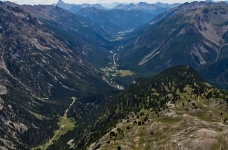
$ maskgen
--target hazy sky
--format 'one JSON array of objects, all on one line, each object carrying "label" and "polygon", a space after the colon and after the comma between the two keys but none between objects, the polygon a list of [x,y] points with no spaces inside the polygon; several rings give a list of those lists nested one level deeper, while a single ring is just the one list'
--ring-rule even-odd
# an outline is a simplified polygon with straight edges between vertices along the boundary
[{"label": "hazy sky", "polygon": [[[111,0],[62,0],[66,3],[76,4],[89,3],[93,4],[98,3],[107,3],[120,2],[129,3],[131,2],[136,3],[141,1],[149,3],[155,3],[159,1],[165,3],[173,3],[177,2],[181,3],[194,1],[196,0],[119,0],[115,1]],[[58,0],[7,0],[9,1],[14,2],[18,4],[52,4],[57,3]],[[6,0],[2,0],[5,1],[6,1]]]}]

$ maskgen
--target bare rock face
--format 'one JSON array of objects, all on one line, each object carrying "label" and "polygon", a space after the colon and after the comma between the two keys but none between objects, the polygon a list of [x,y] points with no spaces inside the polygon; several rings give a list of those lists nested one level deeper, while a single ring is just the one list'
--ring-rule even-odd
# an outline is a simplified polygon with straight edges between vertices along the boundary
[{"label": "bare rock face", "polygon": [[108,53],[107,47],[109,48],[111,44],[107,39],[109,39],[111,35],[108,34],[106,30],[103,29],[100,25],[93,22],[87,19],[73,14],[68,11],[53,5],[34,5],[36,6],[28,5],[17,5],[13,3],[7,2],[5,3],[13,7],[18,7],[25,10],[33,17],[35,17],[38,21],[41,24],[57,34],[61,37],[65,39],[70,43],[71,47],[73,47],[82,53],[83,57],[87,59],[91,64],[100,65],[108,61],[107,57]]},{"label": "bare rock face", "polygon": [[[7,90],[5,86],[0,85],[0,95],[3,95],[7,93]],[[1,99],[0,101],[1,103]]]},{"label": "bare rock face", "polygon": [[170,10],[152,20],[150,28],[142,33],[134,42],[128,44],[124,49],[121,61],[123,64],[135,66],[135,67],[145,69],[152,71],[160,71],[171,66],[182,64],[186,64],[197,68],[204,65],[213,63],[223,58],[227,57],[227,42],[226,38],[228,26],[227,27],[228,9],[227,4],[221,3],[216,4],[207,2],[194,2],[192,3],[186,3]]},{"label": "bare rock face", "polygon": [[172,8],[169,10],[156,16],[155,18],[151,20],[150,24],[153,24],[162,20],[164,20],[172,16],[183,12],[204,7],[207,7],[215,5],[215,4],[211,2],[206,2],[202,1],[198,2],[197,1],[189,3],[187,2],[185,3],[176,7]]},{"label": "bare rock face", "polygon": [[[91,84],[86,81],[87,76],[84,74],[88,74],[96,78],[98,72],[83,58],[80,51],[74,47],[70,46],[68,43],[48,29],[43,27],[37,20],[22,9],[15,7],[6,6],[7,8],[1,6],[1,20],[0,18],[2,33],[0,34],[1,58],[1,68],[11,77],[16,80],[28,90],[34,93],[40,93],[42,97],[49,96],[53,93],[51,91],[55,84],[60,84],[63,88],[68,89],[76,90],[80,89],[81,85],[86,85],[84,86]],[[72,83],[65,83],[69,81]]]}]

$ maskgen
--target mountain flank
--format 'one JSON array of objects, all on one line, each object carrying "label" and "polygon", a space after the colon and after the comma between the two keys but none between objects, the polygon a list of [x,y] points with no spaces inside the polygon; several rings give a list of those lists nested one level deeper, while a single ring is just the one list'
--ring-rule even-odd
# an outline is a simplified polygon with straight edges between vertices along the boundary
[{"label": "mountain flank", "polygon": [[107,60],[108,50],[113,45],[104,37],[110,37],[110,35],[98,25],[87,19],[79,16],[74,15],[67,11],[56,6],[34,5],[36,6],[26,5],[17,5],[13,3],[7,2],[6,4],[14,7],[18,7],[25,10],[34,17],[38,19],[40,23],[60,36],[68,41],[70,45],[77,48],[84,56],[89,62],[97,66],[101,66],[107,63],[108,59]]},{"label": "mountain flank", "polygon": [[152,14],[146,13],[140,10],[135,9],[128,11],[120,9],[116,9],[110,10],[100,9],[92,7],[87,7],[82,9],[81,9],[78,11],[72,12],[75,14],[84,17],[88,18],[102,26],[104,30],[105,30],[114,36],[119,32],[123,32],[127,30],[132,30],[139,26],[140,26],[150,21],[156,15]]},{"label": "mountain flank", "polygon": [[72,101],[69,97],[78,96],[82,93],[90,89],[108,89],[111,87],[102,79],[102,75],[93,67],[86,60],[78,49],[72,46],[65,40],[58,35],[43,26],[39,21],[24,10],[18,7],[11,7],[1,2],[0,9],[0,83],[0,130],[1,134],[0,141],[1,148],[12,149],[29,149],[44,142],[52,136],[54,130],[58,128],[58,116],[62,115]]},{"label": "mountain flank", "polygon": [[150,24],[153,24],[162,20],[164,20],[174,15],[181,13],[185,11],[196,9],[204,7],[208,7],[216,5],[215,3],[209,2],[200,1],[198,2],[197,1],[189,3],[187,2],[183,4],[170,9],[171,10],[168,10],[163,13],[161,13],[155,17],[155,18],[151,20]]},{"label": "mountain flank", "polygon": [[162,3],[150,4],[143,2],[141,2],[137,4],[129,3],[131,4],[120,4],[113,8],[105,8],[98,4],[69,4],[62,2],[64,1],[60,1],[55,5],[57,6],[64,9],[69,11],[74,14],[87,18],[97,23],[107,32],[112,35],[112,40],[116,40],[123,39],[118,36],[115,35],[119,32],[124,32],[130,30],[132,30],[148,22],[156,15],[163,12],[168,10],[173,7],[174,7],[180,4],[164,4]]},{"label": "mountain flank", "polygon": [[[127,89],[112,99],[102,100],[107,102],[101,109],[95,111],[96,114],[93,119],[85,121],[86,115],[80,111],[83,116],[79,115],[78,109],[72,109],[71,117],[76,117],[84,120],[83,124],[78,124],[78,128],[73,131],[68,133],[49,148],[54,149],[58,147],[77,149],[118,149],[119,146],[122,149],[148,149],[156,148],[163,149],[167,148],[176,149],[179,147],[186,148],[192,147],[194,149],[205,147],[228,147],[225,141],[227,128],[226,129],[228,113],[227,112],[227,91],[219,90],[204,81],[193,68],[186,66],[177,66],[166,70],[155,76],[148,78],[142,78],[136,79],[134,83]],[[84,99],[88,106],[96,106],[101,99],[106,99],[105,96],[96,96],[90,92],[90,96]],[[71,144],[62,146],[70,141]],[[91,110],[85,114],[92,114]],[[203,134],[207,138],[201,139]],[[80,130],[83,125],[84,131]],[[206,139],[210,139],[209,143]]]},{"label": "mountain flank", "polygon": [[[228,100],[227,91],[221,91],[206,83],[192,68],[185,66],[178,66],[166,70],[158,75],[147,79],[136,80],[135,84],[133,85],[123,93],[116,99],[115,104],[109,107],[106,112],[109,112],[110,118],[105,114],[102,119],[104,124],[109,124],[109,128],[107,128],[106,134],[94,142],[88,149],[121,149],[125,150],[130,149],[193,149],[206,149],[210,150],[217,149],[226,149],[228,145],[226,133],[227,131],[227,116],[228,118],[227,104]],[[114,118],[119,118],[118,123],[111,119]],[[104,120],[110,120],[107,122],[115,122],[114,124],[108,123]],[[114,110],[112,111],[113,106],[114,106]]]},{"label": "mountain flank", "polygon": [[184,11],[187,7],[188,8],[196,3],[202,4],[199,2],[196,2],[188,4],[184,4],[176,8],[185,8],[179,13],[174,13],[177,11],[171,12],[175,14],[169,17],[154,24],[150,28],[146,30],[141,34],[132,42],[131,42],[125,47],[120,55],[121,59],[120,62],[125,66],[131,66],[131,69],[135,68],[142,71],[149,70],[152,72],[158,72],[170,66],[181,64],[185,64],[197,68],[204,65],[211,64],[223,58],[227,57],[226,49],[227,41],[226,43],[227,21],[227,12],[228,8],[226,4],[220,3],[215,4],[212,6],[206,7],[209,3],[205,3],[204,7],[200,8],[193,9]]},{"label": "mountain flank", "polygon": [[228,59],[226,58],[219,60],[216,62],[204,68],[202,68],[198,70],[199,74],[206,79],[209,83],[214,85],[222,89],[228,89],[228,78],[227,80],[228,74],[227,70],[228,64]]}]

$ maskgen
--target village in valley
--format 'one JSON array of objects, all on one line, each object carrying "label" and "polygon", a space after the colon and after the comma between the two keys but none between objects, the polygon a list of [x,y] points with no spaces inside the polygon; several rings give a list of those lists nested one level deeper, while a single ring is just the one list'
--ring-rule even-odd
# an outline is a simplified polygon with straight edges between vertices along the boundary
[{"label": "village in valley", "polygon": [[128,70],[118,70],[118,66],[117,61],[118,63],[117,53],[115,53],[112,51],[110,51],[110,55],[109,57],[110,61],[109,66],[104,68],[100,68],[100,69],[111,84],[121,90],[124,90],[124,87],[114,82],[115,77],[121,77],[132,76],[134,73],[132,71]]}]

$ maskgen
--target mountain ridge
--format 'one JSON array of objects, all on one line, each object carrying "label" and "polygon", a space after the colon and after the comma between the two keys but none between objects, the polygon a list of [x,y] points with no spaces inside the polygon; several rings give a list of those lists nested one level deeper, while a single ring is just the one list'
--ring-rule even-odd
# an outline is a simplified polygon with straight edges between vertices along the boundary
[{"label": "mountain ridge", "polygon": [[[120,118],[117,124],[112,125],[102,137],[89,146],[89,149],[99,148],[100,150],[113,148],[122,149],[136,149],[140,148],[147,149],[151,149],[155,148],[162,149],[171,149],[186,148],[199,149],[207,147],[207,149],[212,149],[218,145],[219,145],[223,148],[227,147],[227,144],[223,144],[226,138],[226,129],[225,125],[227,124],[226,117],[228,117],[227,112],[227,91],[220,91],[205,82],[193,68],[185,66],[175,66],[164,71],[158,75],[147,79],[136,80],[135,84],[130,87],[120,96],[115,112],[110,111],[114,118]],[[218,138],[225,138],[223,141],[215,140]],[[201,138],[204,133],[204,139]],[[178,87],[174,87],[176,83]],[[217,136],[211,136],[211,134],[215,135]],[[159,94],[165,94],[162,96]],[[122,115],[126,113],[127,115]]]},{"label": "mountain ridge", "polygon": [[129,4],[120,4],[113,8],[115,9],[119,9],[128,10],[128,11],[136,9],[136,10],[140,10],[146,13],[156,14],[156,15],[166,11],[173,7],[180,5],[177,3],[172,4],[162,3],[149,4],[145,2],[140,2],[136,4],[131,3]]},{"label": "mountain ridge", "polygon": [[19,7],[29,12],[32,16],[37,18],[43,25],[62,37],[62,38],[67,40],[72,46],[78,48],[87,60],[91,63],[95,65],[102,65],[108,61],[107,57],[108,53],[108,48],[113,45],[103,36],[110,36],[102,28],[86,19],[79,16],[76,16],[65,10],[55,6],[35,5],[36,6],[26,5],[16,5],[9,2],[5,4],[15,7]]},{"label": "mountain ridge", "polygon": [[120,10],[115,9],[111,10],[105,10],[94,8],[86,7],[88,8],[84,8],[76,12],[72,12],[76,15],[77,15],[88,18],[97,23],[101,26],[106,30],[107,30],[114,35],[115,35],[119,32],[133,29],[147,22],[153,18],[155,16],[152,14],[144,13],[143,11],[139,10],[135,10],[127,11],[119,9]]},{"label": "mountain ridge", "polygon": [[61,8],[69,10],[75,10],[73,11],[78,10],[82,9],[80,8],[90,7],[94,7],[100,9],[105,9],[102,5],[98,4],[89,4],[85,3],[81,4],[69,4],[62,1],[64,0],[59,0],[55,5]]},{"label": "mountain ridge", "polygon": [[[208,7],[195,9],[183,12],[170,17],[153,25],[136,39],[125,47],[121,54],[122,56],[121,61],[126,63],[129,62],[133,64],[134,62],[136,66],[146,69],[144,70],[159,71],[172,65],[184,64],[192,66],[196,68],[203,65],[208,64],[215,62],[226,54],[224,50],[222,55],[220,50],[226,43],[223,34],[226,34],[227,27],[225,23],[227,5],[219,5]],[[222,39],[223,43],[219,43]],[[136,60],[132,60],[133,56]],[[205,11],[209,11],[206,14]],[[139,57],[135,57],[136,55]]]},{"label": "mountain ridge", "polygon": [[[228,116],[226,111],[228,98],[226,95],[227,91],[221,91],[206,83],[192,67],[181,65],[183,66],[177,66],[170,68],[155,76],[148,78],[140,78],[135,80],[134,84],[118,95],[98,112],[98,119],[94,118],[93,121],[85,122],[84,125],[86,129],[82,131],[75,129],[75,131],[73,132],[82,135],[74,139],[70,138],[75,133],[68,133],[65,137],[56,142],[50,149],[54,149],[62,145],[63,140],[66,142],[71,140],[71,144],[67,146],[77,149],[108,149],[121,147],[121,149],[137,148],[141,147],[146,148],[153,146],[155,143],[150,141],[151,137],[159,136],[161,138],[156,140],[159,144],[158,147],[163,148],[164,144],[159,143],[159,141],[166,142],[162,140],[163,134],[165,138],[171,130],[162,130],[160,133],[160,129],[156,130],[158,128],[149,129],[150,125],[156,123],[168,128],[167,124],[172,126],[174,124],[179,122],[183,123],[187,117],[183,116],[176,111],[194,116],[192,120],[190,116],[189,122],[194,120],[196,116],[198,128],[192,128],[190,124],[185,124],[185,126],[181,126],[181,132],[183,127],[187,127],[191,132],[195,131],[197,133],[198,129],[202,127],[200,124],[206,122],[210,115],[208,113],[208,118],[200,118],[205,114],[201,113],[198,117],[197,112],[204,111],[206,108],[213,107],[207,104],[207,107],[197,101],[202,98],[202,103],[206,103],[208,98],[210,99],[210,104],[216,101],[217,102],[215,108],[220,108],[224,115],[224,119]],[[223,124],[228,124],[222,120],[221,121],[220,113],[212,109],[214,121]],[[172,141],[177,144],[180,144],[184,147],[188,147],[184,141]],[[223,125],[219,126],[223,131],[219,132],[224,135],[226,130]],[[192,145],[195,147],[200,146],[198,147],[207,146],[203,142],[201,146],[200,144]],[[184,135],[177,131],[178,125],[175,130],[186,138],[183,139],[189,138],[188,134]],[[132,139],[137,138],[141,138],[142,142],[136,142]],[[87,103],[92,105],[96,103],[96,101],[91,102],[87,101]],[[194,140],[190,140],[191,144],[194,144]],[[213,147],[214,143],[213,142],[209,147]],[[212,131],[216,128],[214,125]],[[75,114],[74,110],[71,114]],[[197,139],[201,137],[197,135]],[[147,136],[147,139],[142,137]],[[215,143],[220,143],[218,140]],[[173,149],[177,148],[175,145]],[[183,107],[183,101],[185,107]],[[168,143],[169,140],[165,141]]]}]

